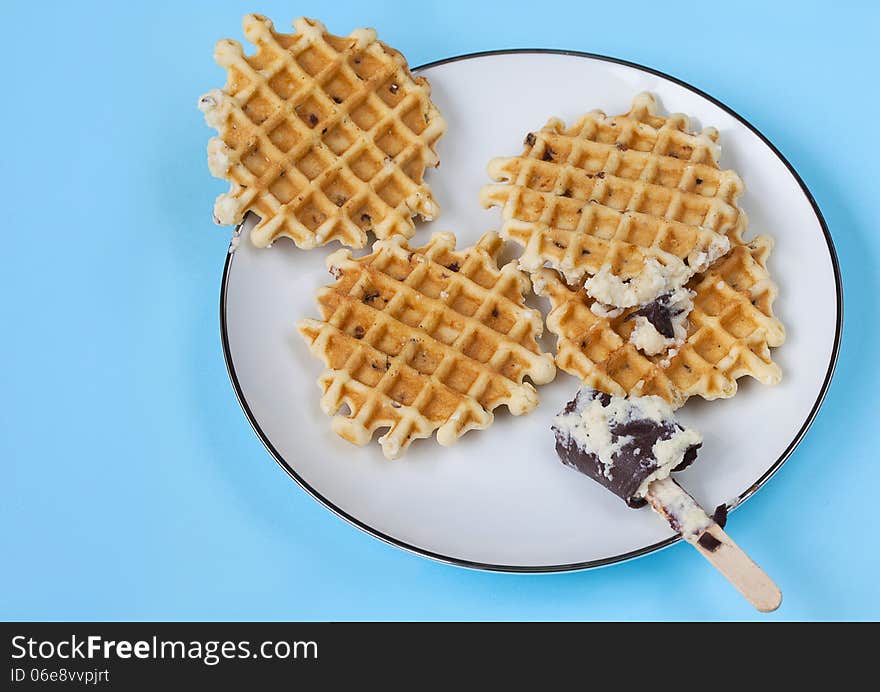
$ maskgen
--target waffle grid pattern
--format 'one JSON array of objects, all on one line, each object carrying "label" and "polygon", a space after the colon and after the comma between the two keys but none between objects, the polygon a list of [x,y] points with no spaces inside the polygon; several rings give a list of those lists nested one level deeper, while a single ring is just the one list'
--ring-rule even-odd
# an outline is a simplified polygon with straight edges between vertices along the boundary
[{"label": "waffle grid pattern", "polygon": [[590,309],[593,300],[582,290],[573,290],[564,284],[552,270],[542,269],[535,277],[535,290],[550,299],[552,308],[547,320],[548,329],[558,336],[556,361],[559,368],[578,377],[586,384],[602,391],[620,395],[659,395],[677,408],[691,396],[698,395],[706,399],[727,398],[737,393],[737,378],[748,375],[765,384],[775,384],[781,379],[781,371],[771,358],[770,347],[780,346],[786,338],[783,326],[773,315],[772,304],[778,292],[766,269],[766,259],[772,247],[772,239],[761,235],[747,245],[739,245],[707,271],[690,282],[689,288],[696,293],[686,341],[678,350],[664,355],[646,356],[628,341],[634,323],[626,319],[631,310],[613,319],[596,316]]},{"label": "waffle grid pattern", "polygon": [[214,59],[228,71],[226,86],[203,97],[200,103],[210,124],[217,127],[220,137],[212,138],[208,146],[210,172],[231,181],[230,191],[217,198],[214,219],[223,224],[239,223],[248,209],[256,212],[261,219],[250,235],[255,244],[265,247],[281,236],[291,237],[300,248],[311,248],[337,239],[344,245],[358,249],[366,244],[368,230],[381,239],[397,234],[409,237],[414,233],[413,215],[431,220],[439,209],[423,177],[425,168],[439,163],[434,147],[447,125],[431,101],[428,81],[412,76],[402,55],[377,40],[374,30],[359,29],[346,38],[331,36],[318,21],[301,18],[294,22],[297,34],[276,34],[270,20],[258,15],[247,15],[243,22],[245,37],[258,47],[253,56],[245,56],[241,44],[229,39],[218,42]]},{"label": "waffle grid pattern", "polygon": [[[494,418],[492,410],[505,403],[515,416],[531,411],[539,402],[533,385],[522,380],[527,376],[536,384],[548,383],[556,375],[552,355],[541,353],[536,341],[544,326],[539,312],[524,306],[523,294],[529,289],[529,280],[510,262],[499,270],[495,259],[503,241],[494,233],[486,234],[475,247],[456,252],[454,235],[437,232],[426,246],[412,250],[398,237],[375,243],[373,254],[357,259],[344,249],[328,257],[328,265],[338,282],[317,293],[323,320],[305,319],[298,326],[313,355],[323,360],[328,369],[319,377],[322,410],[334,416],[333,429],[343,438],[356,444],[367,444],[377,428],[389,428],[379,441],[387,458],[394,459],[415,439],[428,437],[436,430],[439,444],[450,445],[468,430],[488,428]],[[349,415],[334,415],[344,405],[348,405]]]},{"label": "waffle grid pattern", "polygon": [[542,130],[527,135],[524,152],[520,157],[494,159],[487,168],[491,179],[504,183],[485,186],[480,196],[484,206],[501,206],[503,219],[502,236],[525,247],[519,266],[532,273],[546,263],[560,271],[571,284],[579,283],[608,264],[613,274],[625,278],[635,276],[651,256],[663,264],[676,264],[687,278],[728,248],[724,234],[739,238],[747,218],[735,204],[744,187],[735,172],[717,169],[717,131],[710,127],[697,134],[689,134],[687,117],[679,114],[664,118],[655,115],[656,103],[651,94],[639,94],[628,114],[609,117],[600,111],[589,112],[567,131],[560,120],[552,118]]}]

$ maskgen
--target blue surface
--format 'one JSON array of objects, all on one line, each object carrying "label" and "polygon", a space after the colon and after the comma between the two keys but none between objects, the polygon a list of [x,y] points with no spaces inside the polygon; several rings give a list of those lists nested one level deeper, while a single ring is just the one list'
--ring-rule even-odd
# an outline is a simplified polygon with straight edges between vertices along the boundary
[{"label": "blue surface", "polygon": [[[608,3],[556,2],[552,9],[509,1],[504,3],[444,2],[397,3],[240,2],[70,3],[16,3],[5,11],[9,57],[16,62],[4,80],[2,186],[8,198],[2,290],[0,482],[0,618],[22,619],[875,619],[880,617],[876,444],[878,309],[880,242],[876,211],[880,160],[868,136],[880,107],[875,84],[877,4],[771,3],[759,2],[678,10],[653,2]],[[776,615],[759,616],[688,547],[682,545],[623,565],[575,574],[519,576],[472,572],[415,557],[369,537],[326,511],[288,479],[258,442],[234,398],[224,366],[218,333],[218,288],[229,235],[210,222],[211,201],[226,185],[208,176],[204,151],[210,132],[194,105],[198,95],[224,81],[210,54],[216,38],[240,35],[240,16],[256,8],[285,27],[296,13],[321,17],[336,34],[369,24],[416,64],[466,52],[514,46],[580,49],[632,60],[678,76],[727,103],[763,131],[793,163],[815,195],[837,244],[844,277],[847,315],[841,359],[828,399],[808,436],[780,473],[734,517],[733,534],[781,584],[786,600]]]}]

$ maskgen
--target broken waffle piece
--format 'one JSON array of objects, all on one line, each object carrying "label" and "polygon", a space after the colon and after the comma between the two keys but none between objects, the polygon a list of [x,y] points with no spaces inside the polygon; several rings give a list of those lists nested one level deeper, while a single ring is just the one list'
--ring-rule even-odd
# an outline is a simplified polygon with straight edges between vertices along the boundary
[{"label": "broken waffle piece", "polygon": [[[372,254],[355,259],[347,249],[331,254],[326,262],[337,283],[319,290],[317,297],[322,319],[305,319],[297,325],[313,356],[321,359],[327,368],[319,379],[322,410],[333,417],[333,431],[358,446],[368,443],[377,429],[388,429],[378,440],[386,457],[394,460],[416,439],[430,437],[436,430],[440,445],[452,445],[466,430],[487,428],[494,420],[493,409],[505,404],[515,416],[531,411],[539,401],[534,385],[548,383],[556,374],[552,355],[542,353],[536,341],[544,326],[541,314],[524,305],[524,295],[530,288],[529,279],[511,262],[498,269],[497,256],[503,242],[496,233],[486,233],[475,246],[457,251],[452,233],[436,233],[424,247],[410,248],[401,236],[375,242]],[[347,405],[347,414],[336,413]]]},{"label": "broken waffle piece", "polygon": [[519,267],[533,273],[546,264],[562,273],[569,285],[585,285],[588,295],[606,306],[625,308],[643,305],[680,287],[729,251],[731,240],[739,240],[748,220],[736,203],[744,188],[737,173],[718,169],[718,133],[713,127],[691,134],[686,115],[657,116],[654,96],[646,93],[636,95],[629,113],[611,117],[598,110],[590,112],[568,128],[556,117],[526,138],[524,152],[518,157],[493,159],[488,166],[489,176],[499,183],[485,186],[480,195],[484,207],[500,206],[503,219],[501,235],[524,247]]},{"label": "broken waffle piece", "polygon": [[357,29],[347,37],[331,36],[320,22],[302,17],[294,21],[295,34],[276,33],[271,20],[253,13],[243,19],[244,36],[257,47],[253,55],[246,55],[238,42],[224,38],[216,44],[214,58],[228,72],[226,85],[203,96],[198,103],[209,125],[219,132],[208,143],[208,164],[212,175],[230,181],[230,190],[216,198],[214,220],[221,225],[238,224],[249,210],[261,218],[249,235],[256,246],[266,247],[280,237],[290,237],[299,248],[309,249],[336,240],[352,249],[366,246],[368,231],[380,239],[396,235],[413,236],[415,215],[432,220],[440,211],[423,177],[426,167],[440,164],[434,147],[447,125],[430,98],[430,87],[426,79],[413,77],[403,55],[378,40],[373,29]]},{"label": "broken waffle piece", "polygon": [[534,291],[550,299],[551,310],[547,317],[547,329],[558,336],[556,358],[558,368],[579,378],[585,385],[606,393],[623,396],[659,395],[676,408],[695,395],[708,399],[732,397],[737,391],[737,378],[748,375],[765,384],[777,384],[782,373],[772,358],[770,348],[780,346],[786,340],[784,327],[774,315],[772,305],[778,291],[766,268],[766,260],[772,247],[772,240],[766,236],[759,236],[747,244],[740,244],[706,271],[691,280],[687,287],[693,294],[693,308],[687,319],[687,335],[682,344],[653,356],[641,352],[631,336],[638,325],[638,310],[629,309],[609,316],[591,309],[596,302],[583,290],[567,286],[554,270],[543,269],[533,276]]}]

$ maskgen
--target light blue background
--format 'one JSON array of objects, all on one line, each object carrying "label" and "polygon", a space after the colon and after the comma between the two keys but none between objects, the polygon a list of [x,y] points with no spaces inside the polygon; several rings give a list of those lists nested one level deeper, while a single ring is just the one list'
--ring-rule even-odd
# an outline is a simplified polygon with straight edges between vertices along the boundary
[{"label": "light blue background", "polygon": [[[3,155],[0,179],[7,204],[0,288],[0,432],[0,618],[15,619],[873,619],[880,617],[877,487],[878,334],[878,158],[876,141],[878,4],[846,3],[706,3],[685,9],[654,2],[508,2],[260,2],[22,3],[4,9],[7,58],[0,115]],[[298,13],[322,18],[336,34],[371,24],[414,65],[465,52],[512,47],[559,47],[617,56],[667,71],[705,90],[747,117],[782,150],[812,189],[837,243],[844,277],[847,315],[841,361],[827,401],[808,436],[783,470],[733,518],[733,534],[781,584],[786,600],[776,615],[759,616],[686,545],[625,564],[575,574],[522,576],[470,572],[415,557],[367,536],[328,512],[290,481],[264,450],[240,411],[225,372],[218,332],[218,290],[229,234],[211,223],[211,201],[225,186],[207,174],[204,146],[211,133],[195,106],[197,96],[225,80],[210,56],[216,38],[241,37],[240,16],[257,9],[285,27]]]}]

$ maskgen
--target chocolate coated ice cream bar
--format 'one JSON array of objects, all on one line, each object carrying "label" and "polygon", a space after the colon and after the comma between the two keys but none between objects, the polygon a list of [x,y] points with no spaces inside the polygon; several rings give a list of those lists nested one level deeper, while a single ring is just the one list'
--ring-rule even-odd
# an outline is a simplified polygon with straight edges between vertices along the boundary
[{"label": "chocolate coated ice cream bar", "polygon": [[643,507],[648,485],[690,465],[696,458],[702,439],[698,432],[684,427],[675,421],[671,407],[662,399],[655,396],[625,398],[583,388],[554,420],[553,430],[556,437],[556,450],[563,463],[580,471],[620,497],[631,507]]},{"label": "chocolate coated ice cream bar", "polygon": [[657,396],[623,398],[584,387],[554,420],[553,428],[556,438],[556,450],[563,463],[585,474],[621,498],[632,508],[648,504],[727,578],[755,607],[764,612],[774,610],[781,603],[781,593],[776,585],[727,535],[716,519],[707,515],[694,499],[669,476],[672,472],[683,469],[695,460],[703,439],[697,431],[684,427],[675,420],[671,407]]}]

